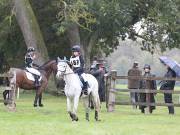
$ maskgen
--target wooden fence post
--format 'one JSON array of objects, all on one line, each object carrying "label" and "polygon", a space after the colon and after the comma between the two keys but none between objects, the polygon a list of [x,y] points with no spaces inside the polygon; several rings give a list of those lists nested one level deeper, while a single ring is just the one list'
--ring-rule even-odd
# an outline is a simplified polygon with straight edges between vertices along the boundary
[{"label": "wooden fence post", "polygon": [[110,74],[110,78],[111,76],[110,81],[110,89],[107,90],[109,91],[108,98],[109,96],[108,101],[108,107],[107,111],[109,112],[113,112],[115,109],[115,91],[116,81],[117,71],[116,70],[112,70]]},{"label": "wooden fence post", "polygon": [[108,108],[109,98],[110,82],[110,74],[106,74],[105,79],[105,91],[106,105],[106,110]]},{"label": "wooden fence post", "polygon": [[13,72],[13,76],[11,75],[10,79],[11,77],[10,82],[10,87],[9,98],[10,96],[9,100],[10,100],[8,104],[8,106],[7,106],[10,111],[16,111],[15,97],[16,83],[16,72]]},{"label": "wooden fence post", "polygon": [[151,94],[148,88],[146,94],[145,92],[146,96],[146,103],[148,103],[147,108],[145,110],[145,114],[150,114],[151,110],[150,102],[151,104],[150,99],[150,94]]}]

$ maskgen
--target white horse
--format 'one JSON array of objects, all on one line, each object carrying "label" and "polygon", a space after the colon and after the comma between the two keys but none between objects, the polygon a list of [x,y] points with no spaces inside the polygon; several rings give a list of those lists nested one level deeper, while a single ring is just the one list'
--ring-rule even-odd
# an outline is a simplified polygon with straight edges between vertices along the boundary
[{"label": "white horse", "polygon": [[[67,97],[67,111],[69,114],[73,122],[74,121],[78,121],[77,112],[78,104],[82,89],[80,80],[77,74],[75,74],[68,64],[66,60],[63,60],[59,59],[58,61],[57,68],[58,66],[57,71],[58,69],[56,76],[58,78],[62,77],[64,79],[65,83],[65,94]],[[85,74],[86,80],[88,80],[88,86],[89,84],[88,91],[88,95],[91,94],[93,97],[93,99],[95,107],[95,120],[98,121],[99,121],[98,114],[100,110],[100,103],[98,91],[98,83],[95,77],[90,74]],[[86,113],[86,120],[89,121],[89,109],[88,105],[89,103],[88,96],[87,96],[83,95],[82,97]],[[73,106],[71,109],[71,104],[73,101]]]}]

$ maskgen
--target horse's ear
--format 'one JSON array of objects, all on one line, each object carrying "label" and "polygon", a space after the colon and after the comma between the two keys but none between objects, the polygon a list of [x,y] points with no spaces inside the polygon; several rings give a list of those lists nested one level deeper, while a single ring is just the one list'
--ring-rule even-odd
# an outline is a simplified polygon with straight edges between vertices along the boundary
[{"label": "horse's ear", "polygon": [[57,57],[57,60],[60,61],[61,60],[60,57]]},{"label": "horse's ear", "polygon": [[67,61],[67,59],[64,55],[64,61]]},{"label": "horse's ear", "polygon": [[61,60],[58,56],[56,59],[56,63],[59,63],[57,62]]}]

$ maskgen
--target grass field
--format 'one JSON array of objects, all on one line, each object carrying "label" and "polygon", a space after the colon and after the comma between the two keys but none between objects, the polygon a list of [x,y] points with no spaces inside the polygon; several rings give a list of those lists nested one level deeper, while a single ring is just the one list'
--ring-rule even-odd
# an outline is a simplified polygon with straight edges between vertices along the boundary
[{"label": "grass field", "polygon": [[95,122],[94,117],[94,111],[91,111],[91,117],[90,122],[85,121],[84,116],[84,111],[81,102],[79,107],[78,114],[80,121],[76,122],[72,122],[66,112],[66,101],[64,97],[58,97],[47,94],[44,95],[43,99],[45,107],[41,108],[37,108],[31,107],[34,99],[34,94],[28,93],[20,95],[20,99],[16,101],[17,103],[17,112],[8,112],[1,102],[0,105],[0,135],[180,135],[180,108],[175,108],[176,114],[173,116],[167,114],[167,107],[158,107],[153,114],[149,115],[141,114],[139,110],[132,110],[132,106],[116,106],[116,111],[112,113],[107,113],[105,108],[105,104],[102,104],[101,115],[102,122]]}]

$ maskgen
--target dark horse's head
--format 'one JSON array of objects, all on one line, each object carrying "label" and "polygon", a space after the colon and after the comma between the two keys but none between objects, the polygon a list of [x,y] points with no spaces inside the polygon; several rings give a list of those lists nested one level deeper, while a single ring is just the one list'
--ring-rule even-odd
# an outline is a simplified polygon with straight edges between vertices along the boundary
[{"label": "dark horse's head", "polygon": [[39,71],[47,77],[45,78],[49,78],[50,74],[52,73],[56,74],[57,70],[57,60],[50,60],[46,62],[45,63],[37,69],[39,70]]}]

